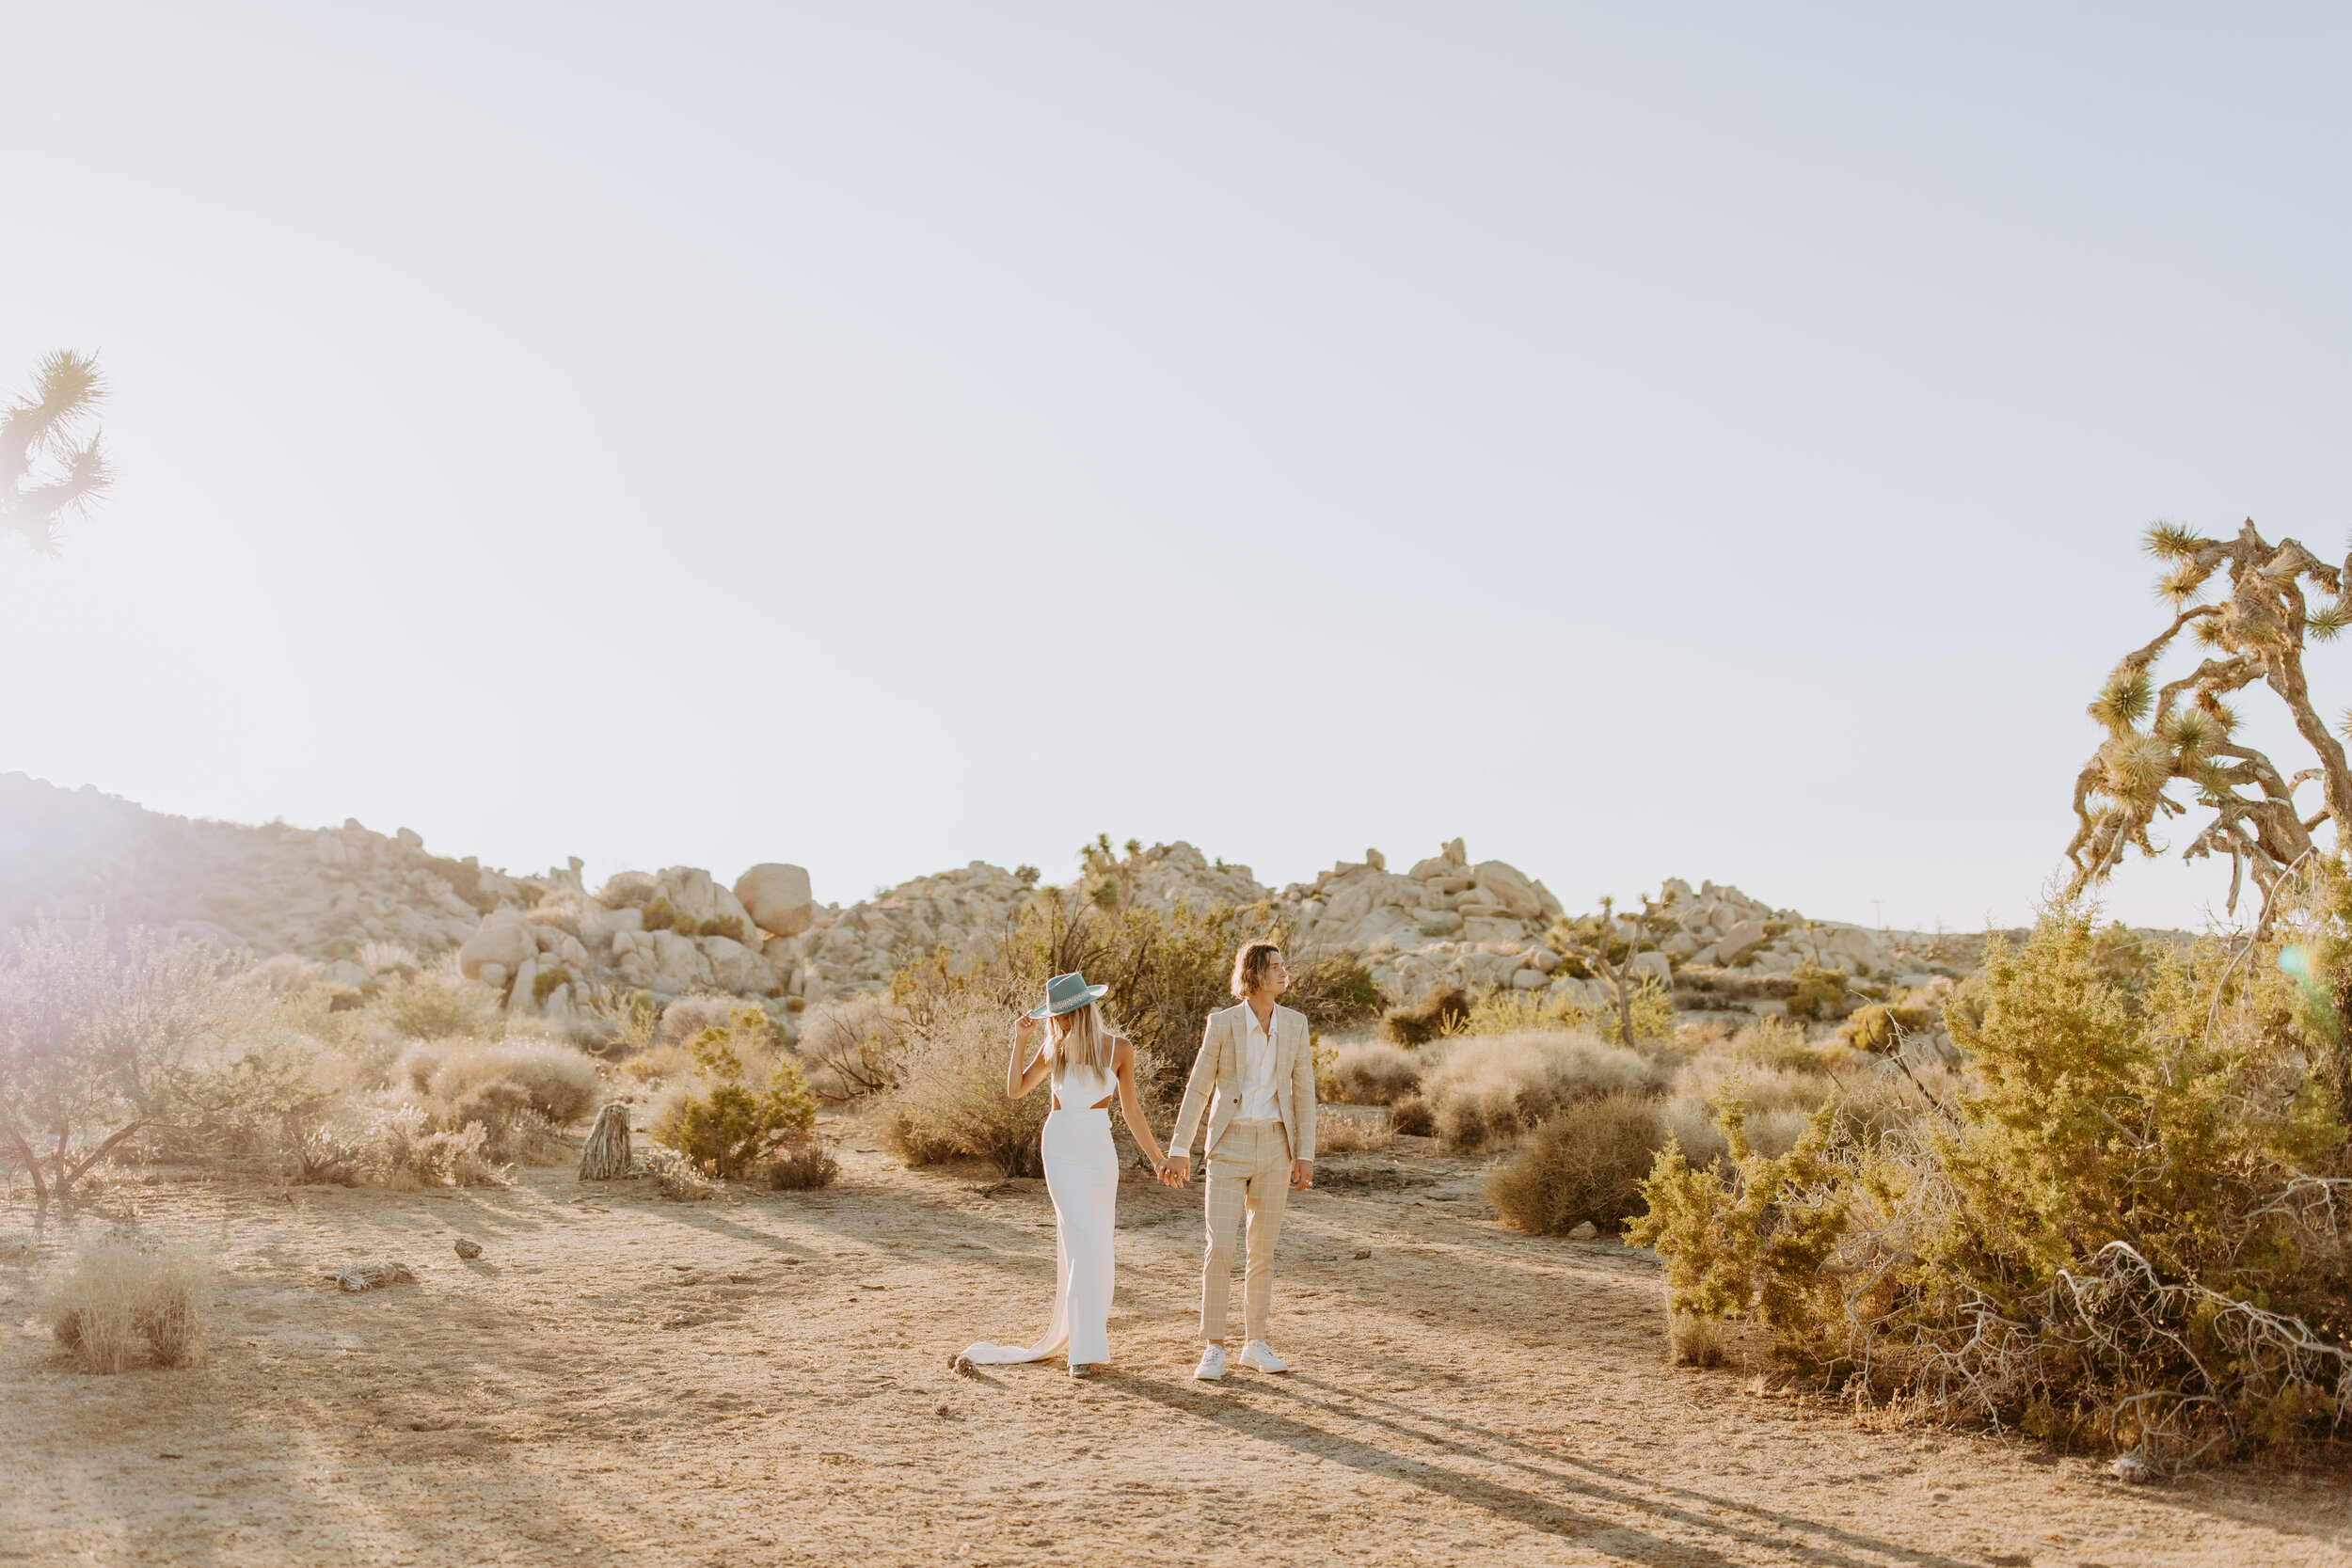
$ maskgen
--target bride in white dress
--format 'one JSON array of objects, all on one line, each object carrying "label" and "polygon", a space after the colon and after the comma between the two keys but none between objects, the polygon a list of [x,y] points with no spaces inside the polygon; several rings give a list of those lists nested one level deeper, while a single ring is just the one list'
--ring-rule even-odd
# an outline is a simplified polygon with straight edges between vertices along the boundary
[{"label": "bride in white dress", "polygon": [[[1056,1208],[1057,1250],[1057,1285],[1052,1318],[1040,1339],[1026,1347],[975,1343],[956,1359],[975,1365],[1000,1365],[1042,1360],[1066,1351],[1070,1375],[1086,1376],[1108,1360],[1106,1322],[1114,1286],[1114,1227],[1119,1169],[1107,1112],[1115,1094],[1135,1140],[1164,1181],[1170,1170],[1143,1116],[1134,1084],[1135,1053],[1129,1040],[1107,1033],[1098,1005],[1108,987],[1089,987],[1080,974],[1054,976],[1045,1005],[1019,1018],[1008,1068],[1007,1093],[1017,1101],[1051,1076],[1053,1106],[1042,1131],[1041,1144],[1047,1187]],[[1030,1053],[1041,1020],[1049,1020],[1050,1038],[1033,1057]]]}]

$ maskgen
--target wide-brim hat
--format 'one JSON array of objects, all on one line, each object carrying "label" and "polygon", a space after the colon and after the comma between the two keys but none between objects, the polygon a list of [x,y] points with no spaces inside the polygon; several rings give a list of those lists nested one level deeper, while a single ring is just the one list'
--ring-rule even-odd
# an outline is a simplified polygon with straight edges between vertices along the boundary
[{"label": "wide-brim hat", "polygon": [[1028,1016],[1038,1020],[1073,1011],[1100,1000],[1109,990],[1106,985],[1089,986],[1081,973],[1055,975],[1049,982],[1045,1005],[1032,1011]]}]

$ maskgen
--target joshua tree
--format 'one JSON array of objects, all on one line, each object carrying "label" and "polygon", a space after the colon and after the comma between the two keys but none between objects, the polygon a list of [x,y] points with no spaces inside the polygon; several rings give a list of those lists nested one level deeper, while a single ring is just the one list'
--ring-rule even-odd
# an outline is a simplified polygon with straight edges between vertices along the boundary
[{"label": "joshua tree", "polygon": [[[1615,1023],[1622,1043],[1629,1048],[1637,1046],[1634,1002],[1643,983],[1633,962],[1640,951],[1657,948],[1658,942],[1679,927],[1672,910],[1677,895],[1668,888],[1660,901],[1643,895],[1641,914],[1620,918],[1613,895],[1601,896],[1599,916],[1556,923],[1550,934],[1550,945],[1582,964],[1593,976],[1610,985],[1616,996]],[[1632,927],[1628,936],[1623,927]]]},{"label": "joshua tree", "polygon": [[[2352,820],[2352,776],[2343,746],[2313,708],[2301,665],[2306,638],[2327,641],[2352,624],[2352,558],[2341,566],[2324,563],[2293,539],[2268,544],[2249,519],[2231,540],[2212,540],[2161,521],[2145,535],[2149,552],[2170,564],[2158,592],[2176,610],[2170,626],[2119,664],[2088,711],[2109,731],[2078,777],[2073,800],[2079,825],[2066,852],[2074,868],[2070,895],[2105,879],[2129,844],[2151,857],[2163,852],[2148,836],[2158,816],[2185,816],[2191,810],[2167,794],[2173,780],[2190,783],[2199,807],[2214,815],[2184,849],[2184,860],[2225,851],[2233,861],[2228,910],[2233,912],[2249,869],[2265,898],[2281,876],[2314,847],[2312,832],[2332,820],[2340,846]],[[2266,685],[2285,707],[2318,764],[2286,775],[2267,756],[2232,738],[2240,720],[2225,698],[2257,683]],[[2158,689],[2149,668],[2185,629],[2209,653],[2196,669]],[[2201,600],[2207,580],[2226,571],[2230,592],[2219,603]],[[2322,797],[2308,812],[2295,800],[2298,787],[2316,782]],[[2305,598],[2306,582],[2326,594],[2316,609]]]},{"label": "joshua tree", "polygon": [[38,555],[57,555],[62,523],[69,515],[85,515],[113,479],[96,430],[80,438],[106,394],[94,356],[61,349],[46,356],[36,365],[34,392],[11,401],[0,414],[0,533],[15,533]]}]

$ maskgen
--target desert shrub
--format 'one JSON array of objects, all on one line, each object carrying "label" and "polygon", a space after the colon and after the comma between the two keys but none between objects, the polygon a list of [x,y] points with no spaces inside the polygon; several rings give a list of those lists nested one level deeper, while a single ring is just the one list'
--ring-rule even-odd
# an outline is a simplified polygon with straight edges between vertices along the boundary
[{"label": "desert shrub", "polygon": [[1673,1038],[1678,1021],[1672,995],[1654,974],[1645,974],[1622,1001],[1613,996],[1591,1012],[1584,1025],[1601,1038],[1622,1040],[1628,1032],[1638,1044],[1661,1044]]},{"label": "desert shrub", "polygon": [[719,914],[700,921],[693,935],[723,937],[740,943],[745,940],[745,926],[740,918],[731,914]]},{"label": "desert shrub", "polygon": [[897,1082],[905,1030],[898,1010],[882,996],[866,992],[807,1009],[801,1024],[800,1053],[812,1065],[812,1090],[822,1100],[838,1103],[886,1091]]},{"label": "desert shrub", "polygon": [[1338,1047],[1328,1075],[1328,1097],[1344,1103],[1387,1105],[1420,1087],[1423,1069],[1420,1056],[1388,1042],[1351,1042]]},{"label": "desert shrub", "polygon": [[360,943],[355,960],[372,974],[413,975],[422,972],[423,964],[415,952],[404,944],[391,942],[370,940]]},{"label": "desert shrub", "polygon": [[722,1196],[723,1187],[705,1175],[690,1158],[657,1144],[647,1150],[647,1160],[659,1192],[666,1198],[675,1201],[705,1201]]},{"label": "desert shrub", "polygon": [[1409,1094],[1392,1101],[1389,1107],[1390,1127],[1393,1132],[1401,1135],[1428,1136],[1435,1132],[1435,1122],[1427,1102],[1420,1094]]},{"label": "desert shrub", "polygon": [[1485,1185],[1488,1198],[1508,1224],[1535,1234],[1564,1234],[1584,1221],[1613,1232],[1645,1208],[1641,1187],[1668,1134],[1654,1101],[1620,1091],[1583,1101],[1544,1121]]},{"label": "desert shrub", "polygon": [[1790,1017],[1808,1019],[1836,1019],[1845,1011],[1849,977],[1842,969],[1823,970],[1809,962],[1800,962],[1791,974],[1792,990],[1785,1001]]},{"label": "desert shrub", "polygon": [[1541,1030],[1522,1035],[1459,1039],[1425,1076],[1422,1085],[1438,1137],[1450,1148],[1474,1150],[1509,1144],[1573,1101],[1615,1092],[1654,1093],[1664,1086],[1666,1074],[1660,1065],[1639,1053],[1583,1035]]},{"label": "desert shrub", "polygon": [[1347,955],[1303,953],[1287,964],[1292,977],[1281,1003],[1304,1014],[1311,1029],[1325,1033],[1346,1030],[1380,1017],[1385,1002],[1372,973],[1360,962]]},{"label": "desert shrub", "polygon": [[1440,988],[1432,991],[1419,1006],[1391,1008],[1382,1020],[1383,1033],[1390,1041],[1403,1047],[1416,1047],[1461,1031],[1467,1025],[1471,1010],[1468,994],[1458,988]]},{"label": "desert shrub", "polygon": [[57,1344],[76,1354],[87,1370],[100,1373],[121,1372],[144,1351],[157,1366],[182,1366],[201,1360],[204,1338],[204,1295],[210,1274],[202,1254],[193,1246],[163,1244],[149,1237],[115,1230],[84,1241],[43,1291],[45,1313]]},{"label": "desert shrub", "polygon": [[376,1108],[366,1114],[349,1135],[348,1164],[356,1179],[404,1191],[424,1187],[498,1184],[503,1175],[484,1157],[488,1130],[477,1122],[453,1131],[437,1129],[428,1109],[411,1102]]},{"label": "desert shrub", "polygon": [[487,1010],[434,976],[419,974],[399,977],[381,990],[372,1006],[405,1037],[428,1041],[481,1032],[488,1022]]},{"label": "desert shrub", "polygon": [[666,895],[656,895],[640,906],[641,928],[647,932],[670,928],[675,925],[677,917],[674,907]]},{"label": "desert shrub", "polygon": [[795,1133],[805,1134],[814,1124],[816,1108],[798,1060],[778,1048],[771,1025],[756,1008],[739,1008],[726,1025],[707,1028],[686,1044],[699,1069],[692,1080],[674,1085],[657,1105],[650,1129],[656,1138],[708,1174],[723,1180],[734,1179]]},{"label": "desert shrub", "polygon": [[1517,990],[1508,987],[1491,989],[1473,998],[1459,1032],[1472,1036],[1497,1036],[1526,1033],[1545,1029],[1573,1029],[1584,1027],[1589,1020],[1586,1010],[1566,998],[1545,991]]},{"label": "desert shrub", "polygon": [[573,1151],[556,1133],[550,1122],[536,1108],[532,1091],[512,1080],[499,1079],[473,1085],[454,1099],[437,1119],[447,1131],[459,1132],[469,1126],[480,1126],[485,1135],[479,1152],[486,1161],[532,1165],[552,1165],[565,1163]]},{"label": "desert shrub", "polygon": [[1931,1008],[1906,1004],[1886,1004],[1872,1003],[1856,1009],[1839,1029],[1840,1037],[1855,1050],[1877,1054],[1896,1050],[1906,1036],[1926,1034],[1935,1027],[1935,1018]]},{"label": "desert shrub", "polygon": [[1784,1018],[1764,1018],[1740,1030],[1730,1042],[1731,1053],[1742,1061],[1766,1069],[1801,1072],[1819,1069],[1822,1064],[1821,1053],[1808,1044],[1803,1028]]},{"label": "desert shrub", "polygon": [[2047,911],[2021,945],[1994,939],[1970,1001],[1945,1015],[1969,1063],[1956,1091],[1907,1068],[1900,1082],[1921,1097],[1923,1115],[1866,1140],[1827,1102],[1783,1156],[1756,1148],[1736,1079],[1718,1095],[1718,1118],[1731,1153],[1724,1172],[1699,1172],[1670,1149],[1645,1186],[1649,1210],[1629,1235],[1659,1249],[1674,1311],[1714,1320],[1754,1312],[1772,1329],[1778,1356],[1827,1386],[1910,1401],[1931,1415],[2009,1423],[2066,1443],[2135,1449],[2158,1466],[2235,1448],[2293,1443],[2328,1430],[2352,1356],[2338,1338],[2352,1310],[2352,1272],[2333,1206],[2346,1161],[2337,1071],[2344,1050],[2339,996],[2352,991],[2352,894],[2336,863],[2312,873],[2279,940],[2206,944],[2191,955],[2162,955],[2135,988],[2111,979],[2090,915],[2063,907]]},{"label": "desert shrub", "polygon": [[528,1107],[553,1127],[567,1126],[583,1118],[601,1102],[602,1085],[593,1062],[575,1049],[554,1041],[523,1039],[498,1042],[462,1041],[446,1044],[429,1056],[415,1051],[401,1058],[408,1083],[453,1105],[477,1086],[501,1081],[521,1089]]},{"label": "desert shrub", "polygon": [[694,1065],[692,1057],[682,1045],[659,1044],[625,1061],[620,1069],[626,1075],[642,1083],[659,1083],[692,1072]]},{"label": "desert shrub", "polygon": [[1357,1116],[1332,1109],[1318,1117],[1316,1133],[1317,1154],[1375,1151],[1392,1147],[1395,1134],[1384,1115]]},{"label": "desert shrub", "polygon": [[[938,951],[904,965],[891,979],[890,998],[917,1030],[973,997],[981,999],[1009,1020],[1016,1006],[1033,1006],[1052,974],[1078,971],[1111,989],[1104,1005],[1117,1031],[1132,1040],[1137,1052],[1137,1088],[1147,1109],[1167,1109],[1180,1096],[1211,1012],[1233,1004],[1227,989],[1234,952],[1245,939],[1283,935],[1266,903],[1238,909],[1219,902],[1199,909],[1182,901],[1166,913],[1115,900],[1108,906],[1047,887],[1019,908],[1003,931],[972,956]],[[1314,974],[1321,960],[1305,951],[1289,955],[1297,971]],[[1102,874],[1118,878],[1127,864],[1104,850]]]},{"label": "desert shrub", "polygon": [[254,964],[240,976],[241,983],[279,995],[295,994],[319,983],[323,977],[325,966],[294,954],[278,954]]},{"label": "desert shrub", "polygon": [[955,1157],[985,1158],[1008,1177],[1041,1175],[1038,1137],[1050,1109],[1050,1094],[1041,1091],[1013,1101],[1004,1092],[1011,1027],[1009,1014],[990,999],[970,994],[932,1008],[926,1019],[911,1025],[900,1083],[888,1101],[892,1147],[912,1162]]},{"label": "desert shrub", "polygon": [[743,1008],[744,1003],[730,995],[693,994],[676,998],[660,1011],[656,1038],[661,1043],[681,1045],[709,1029],[728,1027],[735,1014]]},{"label": "desert shrub", "polygon": [[574,977],[567,967],[561,965],[550,965],[537,970],[534,974],[531,998],[534,1004],[544,1004],[554,991],[570,984]]},{"label": "desert shrub", "polygon": [[11,950],[0,962],[0,1141],[31,1174],[37,1210],[72,1202],[78,1185],[129,1138],[170,1117],[192,1052],[208,1042],[234,1037],[246,1029],[267,992],[237,984],[208,944],[170,940],[139,927],[129,930],[120,958],[110,950],[103,916],[94,913],[78,933],[41,918],[15,932]]},{"label": "desert shrub", "polygon": [[755,1179],[775,1191],[817,1190],[831,1185],[840,1173],[836,1140],[812,1132],[787,1137],[761,1159],[754,1173]]}]

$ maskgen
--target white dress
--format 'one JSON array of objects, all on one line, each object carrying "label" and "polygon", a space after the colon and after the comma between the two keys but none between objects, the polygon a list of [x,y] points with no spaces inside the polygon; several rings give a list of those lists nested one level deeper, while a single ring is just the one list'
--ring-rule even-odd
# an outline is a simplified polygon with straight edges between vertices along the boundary
[{"label": "white dress", "polygon": [[1117,1080],[1102,1069],[1056,1063],[1054,1091],[1058,1106],[1047,1117],[1041,1139],[1046,1182],[1056,1209],[1057,1252],[1056,1294],[1051,1320],[1041,1337],[1027,1348],[977,1342],[961,1353],[961,1359],[976,1365],[1002,1365],[1042,1360],[1066,1350],[1070,1366],[1108,1361],[1107,1321],[1115,1275],[1114,1233],[1119,1168],[1110,1131],[1108,1107],[1097,1108],[1097,1102],[1117,1094]]}]

